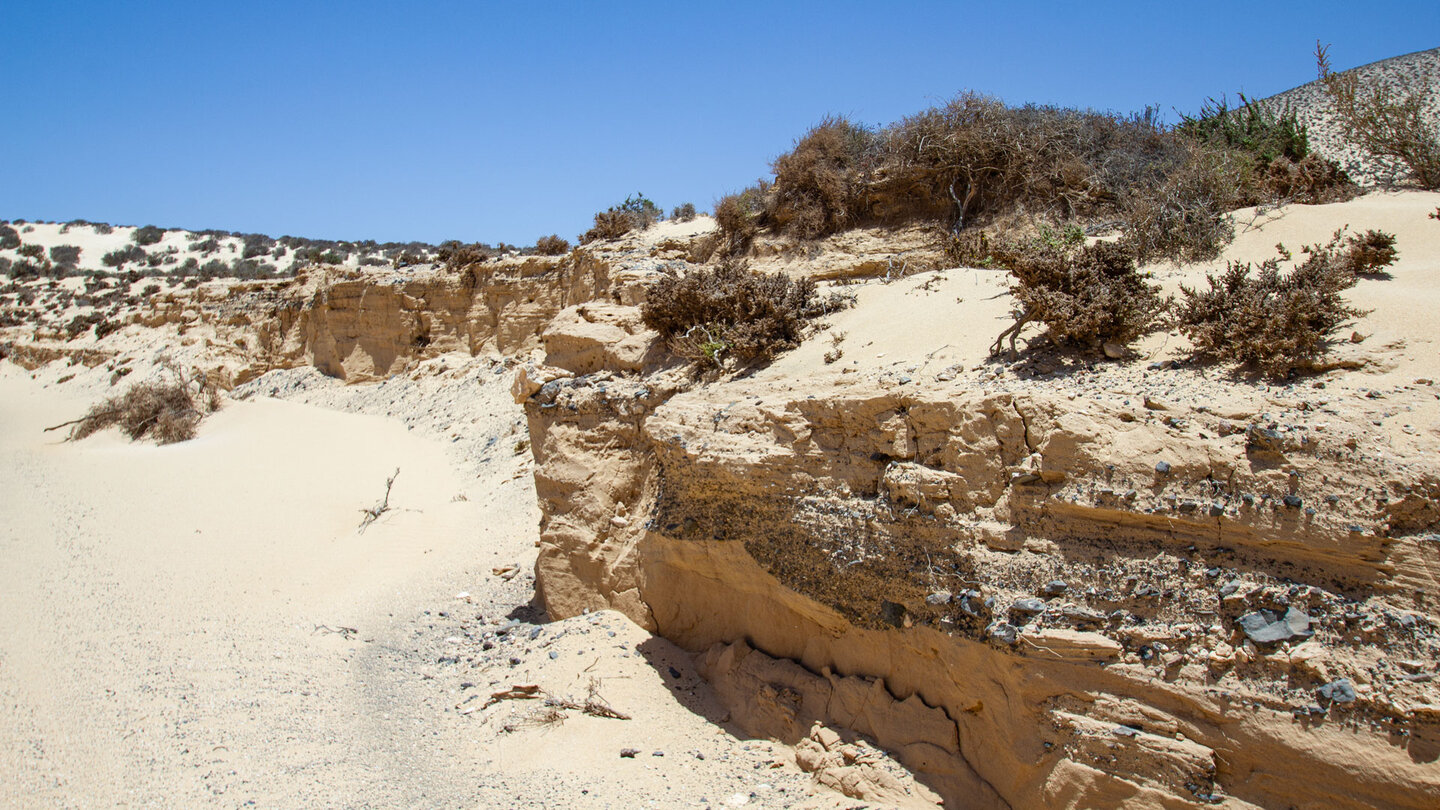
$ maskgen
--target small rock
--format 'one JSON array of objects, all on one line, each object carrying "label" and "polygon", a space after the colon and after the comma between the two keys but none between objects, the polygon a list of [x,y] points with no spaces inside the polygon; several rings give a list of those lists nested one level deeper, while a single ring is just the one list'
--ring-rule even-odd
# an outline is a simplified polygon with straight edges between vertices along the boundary
[{"label": "small rock", "polygon": [[1048,596],[1057,596],[1064,593],[1068,588],[1068,584],[1060,580],[1052,580],[1044,585],[1041,589],[1042,594]]},{"label": "small rock", "polygon": [[1292,606],[1283,615],[1274,610],[1264,609],[1241,616],[1236,622],[1248,638],[1258,644],[1270,644],[1297,638],[1307,638],[1314,634],[1310,629],[1310,616],[1304,611]]},{"label": "small rock", "polygon": [[993,641],[1000,644],[1013,645],[1018,642],[1018,631],[1016,627],[1010,624],[1001,622],[993,625],[988,630],[989,638]]},{"label": "small rock", "polygon": [[1016,601],[1012,606],[1012,610],[1018,613],[1027,614],[1036,614],[1043,613],[1046,608],[1045,604],[1041,600],[1033,598],[1023,598]]},{"label": "small rock", "polygon": [[1285,506],[1291,508],[1300,508],[1304,502],[1299,496],[1291,494],[1283,497],[1282,501]]},{"label": "small rock", "polygon": [[635,758],[640,753],[638,749],[632,748],[625,748],[620,751],[620,758]]},{"label": "small rock", "polygon": [[1160,474],[1168,474],[1172,469],[1170,464],[1165,461],[1159,461],[1155,466],[1155,471]]},{"label": "small rock", "polygon": [[548,655],[551,660],[557,660],[560,654],[556,651],[551,650]]},{"label": "small rock", "polygon": [[950,603],[952,599],[952,594],[948,591],[937,591],[926,596],[925,599],[926,604],[932,606],[941,606]]},{"label": "small rock", "polygon": [[1102,349],[1106,357],[1112,359],[1119,359],[1125,356],[1126,350],[1124,346],[1113,342],[1104,342]]}]

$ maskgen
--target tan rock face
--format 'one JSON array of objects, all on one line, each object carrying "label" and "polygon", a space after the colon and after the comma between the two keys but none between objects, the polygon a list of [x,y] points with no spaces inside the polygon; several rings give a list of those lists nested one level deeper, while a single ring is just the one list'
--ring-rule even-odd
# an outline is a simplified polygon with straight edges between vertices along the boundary
[{"label": "tan rock face", "polygon": [[491,260],[456,271],[412,266],[401,271],[312,269],[309,274],[293,280],[209,286],[157,296],[136,318],[151,328],[173,324],[214,329],[220,342],[240,346],[246,366],[236,374],[239,383],[270,369],[312,364],[326,374],[353,382],[380,379],[411,369],[417,361],[448,352],[520,354],[540,346],[542,331],[567,307],[611,295],[610,263],[582,249],[562,258],[532,257]]},{"label": "tan rock face", "polygon": [[[1440,786],[1440,725],[1421,707],[1439,702],[1430,681],[1392,674],[1353,703],[1319,706],[1314,692],[1323,678],[1360,678],[1381,654],[1434,662],[1433,607],[1440,591],[1395,568],[1437,565],[1435,544],[1419,534],[1431,478],[1411,474],[1408,500],[1383,483],[1399,470],[1361,463],[1333,423],[1327,442],[1277,444],[1230,418],[1173,407],[1140,420],[1131,411],[1035,391],[985,393],[963,385],[897,390],[855,384],[823,397],[780,383],[732,383],[675,394],[650,379],[578,374],[527,400],[543,517],[539,588],[552,616],[612,605],[697,653],[742,727],[797,744],[817,720],[860,731],[888,749],[949,803],[969,807],[1203,806],[1216,799],[1232,806],[1422,807]],[[1307,618],[1293,640],[1255,644],[1239,628],[1242,615],[1278,608]],[[830,749],[812,740],[810,757],[822,766]],[[1202,427],[1174,430],[1177,413]]]}]

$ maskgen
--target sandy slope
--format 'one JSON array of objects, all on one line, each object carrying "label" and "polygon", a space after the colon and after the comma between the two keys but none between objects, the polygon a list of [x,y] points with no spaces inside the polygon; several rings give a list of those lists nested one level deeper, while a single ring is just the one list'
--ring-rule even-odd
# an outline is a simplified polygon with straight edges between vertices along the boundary
[{"label": "sandy slope", "polygon": [[[233,402],[205,423],[197,440],[167,447],[129,443],[112,431],[72,444],[40,429],[81,412],[99,391],[85,377],[57,386],[63,368],[27,372],[0,365],[0,560],[0,807],[93,807],[702,806],[828,806],[781,745],[741,741],[723,729],[724,713],[682,652],[613,613],[548,624],[531,606],[535,497],[523,456],[507,448],[461,470],[443,444],[402,426],[435,410],[481,434],[504,435],[513,415],[493,409],[469,372],[509,384],[483,360],[452,383],[395,399],[379,386],[343,388],[324,378],[260,378],[249,401]],[[526,683],[583,703],[593,682],[601,697],[632,720],[603,719],[527,701],[485,702],[490,693]],[[356,531],[359,509],[375,502],[398,465],[390,512],[363,533]],[[389,409],[397,419],[347,413],[264,397],[266,388],[350,410]],[[519,572],[509,580],[493,573],[509,565]]]}]

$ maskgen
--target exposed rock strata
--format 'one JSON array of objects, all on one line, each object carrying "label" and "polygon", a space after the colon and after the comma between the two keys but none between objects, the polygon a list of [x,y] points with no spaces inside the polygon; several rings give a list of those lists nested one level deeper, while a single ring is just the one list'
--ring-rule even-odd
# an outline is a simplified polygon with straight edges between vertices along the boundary
[{"label": "exposed rock strata", "polygon": [[[621,376],[590,363],[524,397],[537,459],[536,481],[543,512],[538,587],[552,616],[612,605],[696,652],[742,725],[796,743],[818,719],[856,729],[888,748],[953,806],[1425,806],[1440,784],[1440,695],[1434,686],[1440,542],[1433,540],[1440,481],[1403,459],[1377,463],[1359,427],[1278,425],[1258,408],[1221,414],[1168,407],[1124,409],[1038,391],[1007,391],[966,378],[924,386],[851,385],[822,397],[814,386],[733,382],[669,396],[668,377]],[[1245,614],[1278,608],[1306,618],[1289,641],[1256,644],[1237,622]],[[1353,702],[1325,701],[1317,690],[1340,677],[1363,684]]]}]

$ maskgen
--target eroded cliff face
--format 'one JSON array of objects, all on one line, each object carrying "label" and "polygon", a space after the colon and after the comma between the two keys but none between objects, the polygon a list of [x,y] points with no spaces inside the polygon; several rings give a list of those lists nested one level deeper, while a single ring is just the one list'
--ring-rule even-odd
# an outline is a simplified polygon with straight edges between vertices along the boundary
[{"label": "eroded cliff face", "polygon": [[[1435,605],[1440,596],[1439,486],[1428,439],[1395,446],[1369,426],[1318,411],[1302,392],[1241,395],[1219,382],[1198,407],[1162,403],[1145,395],[1077,397],[1052,384],[950,370],[924,379],[733,380],[690,389],[676,373],[621,374],[615,358],[564,369],[575,354],[560,349],[516,391],[529,416],[543,518],[537,587],[552,616],[611,606],[696,652],[739,723],[752,731],[796,743],[817,719],[871,735],[956,807],[1165,806],[1426,807],[1440,788],[1440,692],[1435,689]],[[552,333],[546,342],[561,348],[574,342]]]}]

